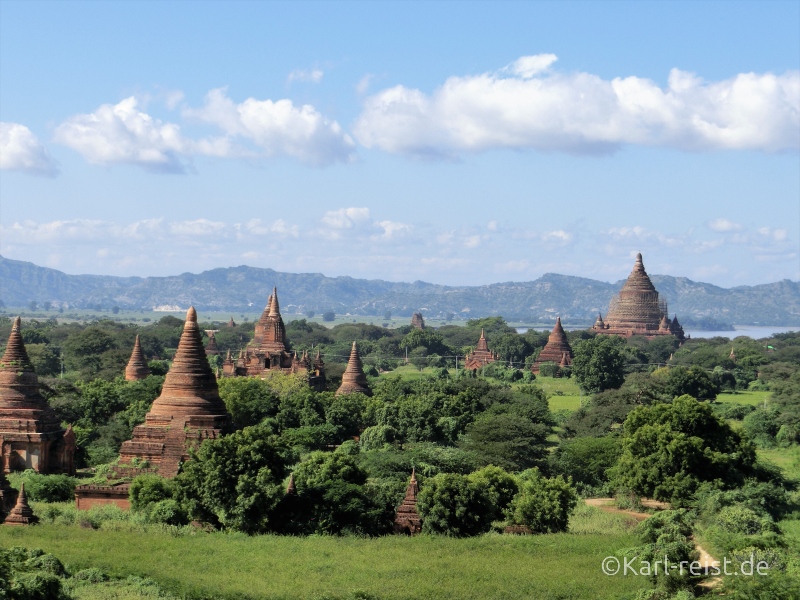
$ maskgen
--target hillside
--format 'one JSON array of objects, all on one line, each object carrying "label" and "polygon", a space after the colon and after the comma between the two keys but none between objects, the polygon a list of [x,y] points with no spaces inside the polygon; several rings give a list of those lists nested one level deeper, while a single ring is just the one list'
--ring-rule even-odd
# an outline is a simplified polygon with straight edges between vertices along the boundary
[{"label": "hillside", "polygon": [[[431,318],[452,314],[457,319],[502,315],[508,320],[545,323],[554,321],[557,314],[566,322],[591,324],[599,312],[606,313],[610,299],[620,290],[623,280],[613,284],[589,279],[548,273],[531,282],[509,282],[478,286],[444,286],[424,282],[402,283],[341,277],[330,278],[318,273],[295,274],[244,266],[214,269],[197,274],[188,273],[166,277],[124,277],[68,274],[29,263],[0,257],[0,298],[7,306],[26,306],[31,300],[79,308],[119,306],[124,309],[151,309],[161,305],[195,306],[200,310],[241,311],[262,308],[273,285],[279,288],[282,310],[288,314],[332,310],[338,314],[382,316],[387,310],[398,316],[409,316],[418,309]],[[653,283],[682,322],[709,320],[746,325],[800,325],[800,283],[788,280],[756,286],[741,286],[728,289],[679,277],[651,275]]]}]

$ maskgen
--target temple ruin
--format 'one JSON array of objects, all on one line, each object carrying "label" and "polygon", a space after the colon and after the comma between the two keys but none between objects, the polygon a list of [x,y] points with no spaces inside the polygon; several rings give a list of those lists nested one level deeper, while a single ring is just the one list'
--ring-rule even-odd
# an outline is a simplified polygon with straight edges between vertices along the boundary
[{"label": "temple ruin", "polygon": [[254,338],[235,360],[229,351],[222,365],[222,377],[247,376],[264,376],[272,372],[293,373],[302,373],[308,376],[310,386],[318,391],[324,391],[325,383],[324,364],[318,352],[312,364],[307,352],[300,355],[288,351],[286,345],[286,334],[285,327],[280,311],[277,289],[273,287],[273,293],[269,296],[267,304],[255,328]]},{"label": "temple ruin", "polygon": [[134,346],[131,356],[125,370],[125,377],[126,381],[136,381],[144,379],[149,376],[151,372],[142,352],[139,335],[136,335]]},{"label": "temple ruin", "polygon": [[32,469],[43,474],[65,474],[74,475],[75,436],[71,428],[63,429],[53,409],[41,395],[37,376],[27,354],[21,334],[21,318],[15,317],[4,355],[0,361],[0,453],[2,472],[7,473]]},{"label": "temple ruin", "polygon": [[530,370],[535,374],[539,374],[542,363],[553,363],[562,368],[568,367],[572,364],[573,354],[572,349],[568,342],[566,334],[561,323],[560,317],[557,317],[555,326],[549,336],[547,343],[535,360]]},{"label": "temple ruin", "polygon": [[414,535],[421,533],[422,522],[416,507],[419,490],[419,486],[415,475],[415,471],[412,467],[412,472],[408,486],[403,500],[397,509],[394,524],[394,531],[399,534]]},{"label": "temple ruin", "polygon": [[145,419],[145,423],[134,428],[132,440],[123,442],[120,453],[120,463],[133,464],[138,461],[145,461],[163,477],[173,477],[178,473],[180,466],[189,456],[189,448],[198,446],[203,440],[216,438],[227,432],[231,426],[230,417],[219,395],[216,378],[210,367],[202,342],[195,309],[190,307],[176,353],[171,367],[165,378],[161,394],[154,402]]},{"label": "temple ruin", "polygon": [[661,299],[645,270],[641,253],[638,253],[633,269],[617,297],[611,301],[605,320],[600,314],[593,328],[597,333],[625,337],[636,335],[651,337],[666,335],[673,335],[682,342],[685,338],[683,329],[678,322],[677,316],[669,320],[667,302]]},{"label": "temple ruin", "polygon": [[484,366],[497,360],[497,354],[489,350],[484,331],[482,328],[481,334],[476,347],[472,353],[468,354],[465,358],[465,369],[474,371]]},{"label": "temple ruin", "polygon": [[421,330],[425,328],[425,324],[423,316],[420,312],[416,312],[412,314],[411,322],[411,326],[417,329]]},{"label": "temple ruin", "polygon": [[362,362],[358,351],[356,342],[354,340],[346,369],[342,377],[342,382],[336,393],[338,395],[353,393],[362,393],[371,397],[372,392],[368,385],[366,375],[364,372]]}]

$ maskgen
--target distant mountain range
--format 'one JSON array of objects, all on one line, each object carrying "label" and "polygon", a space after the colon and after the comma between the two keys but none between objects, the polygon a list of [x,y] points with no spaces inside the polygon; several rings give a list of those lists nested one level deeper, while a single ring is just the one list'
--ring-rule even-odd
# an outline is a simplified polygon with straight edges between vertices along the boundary
[{"label": "distant mountain range", "polygon": [[[551,324],[559,314],[567,326],[591,325],[598,313],[606,314],[610,299],[622,288],[623,280],[612,284],[589,279],[548,273],[534,281],[501,283],[479,286],[446,286],[422,282],[404,283],[326,276],[319,274],[294,274],[244,266],[215,269],[198,274],[187,273],[166,277],[126,277],[68,274],[29,263],[0,257],[0,299],[8,306],[25,307],[32,301],[76,308],[96,307],[149,310],[162,306],[196,307],[201,311],[260,311],[273,287],[277,285],[282,312],[288,315],[332,310],[336,313],[380,317],[390,310],[394,316],[409,316],[419,309],[426,317],[463,319],[500,315],[510,321]],[[682,323],[696,326],[725,324],[800,326],[800,283],[788,280],[756,286],[740,286],[728,289],[679,277],[651,275],[652,282]]]}]

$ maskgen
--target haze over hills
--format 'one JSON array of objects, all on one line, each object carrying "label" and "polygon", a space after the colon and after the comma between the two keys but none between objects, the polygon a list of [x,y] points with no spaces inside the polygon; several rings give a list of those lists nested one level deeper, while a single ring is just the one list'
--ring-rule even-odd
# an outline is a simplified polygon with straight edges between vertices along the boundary
[{"label": "haze over hills", "polygon": [[[8,306],[27,306],[30,301],[77,308],[118,306],[123,309],[151,309],[169,304],[185,308],[192,304],[201,311],[259,311],[274,285],[278,287],[282,311],[288,315],[331,310],[337,313],[381,317],[389,310],[396,316],[409,316],[418,309],[429,318],[443,318],[450,314],[456,319],[501,315],[508,320],[530,323],[550,323],[559,314],[567,325],[590,325],[599,313],[606,313],[610,301],[625,282],[608,283],[584,278],[548,273],[533,281],[500,283],[478,286],[447,286],[421,282],[406,283],[324,276],[318,273],[296,274],[245,266],[215,269],[197,274],[188,273],[166,277],[124,277],[89,275],[69,275],[54,269],[0,257],[0,298]],[[788,280],[756,286],[739,286],[728,289],[679,277],[651,274],[651,279],[662,297],[668,301],[670,314],[677,314],[682,323],[714,322],[747,325],[800,325],[800,283]]]}]

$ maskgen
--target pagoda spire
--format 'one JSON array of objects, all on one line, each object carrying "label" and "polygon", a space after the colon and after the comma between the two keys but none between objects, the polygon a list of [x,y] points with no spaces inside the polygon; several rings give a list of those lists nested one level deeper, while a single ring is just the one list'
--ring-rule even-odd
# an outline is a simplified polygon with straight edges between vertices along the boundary
[{"label": "pagoda spire", "polygon": [[135,381],[143,379],[150,375],[150,370],[142,352],[139,335],[137,333],[135,340],[133,350],[130,358],[125,370],[125,379],[128,381]]},{"label": "pagoda spire", "polygon": [[273,292],[271,296],[272,301],[271,302],[269,314],[270,317],[280,317],[279,302],[278,303],[277,288],[273,287]]},{"label": "pagoda spire", "polygon": [[293,495],[291,496],[297,495],[297,490],[292,471],[290,475],[289,481],[286,490],[286,495],[288,496]]},{"label": "pagoda spire", "polygon": [[363,370],[362,362],[358,351],[357,344],[354,340],[346,369],[342,377],[342,383],[335,395],[351,393],[362,393],[366,395],[371,395],[372,393],[368,385],[366,376]]},{"label": "pagoda spire", "polygon": [[165,378],[161,394],[153,403],[150,413],[172,417],[180,415],[227,415],[227,410],[219,395],[216,379],[207,358],[197,321],[197,313],[193,306],[187,312],[185,324],[172,365]]}]

